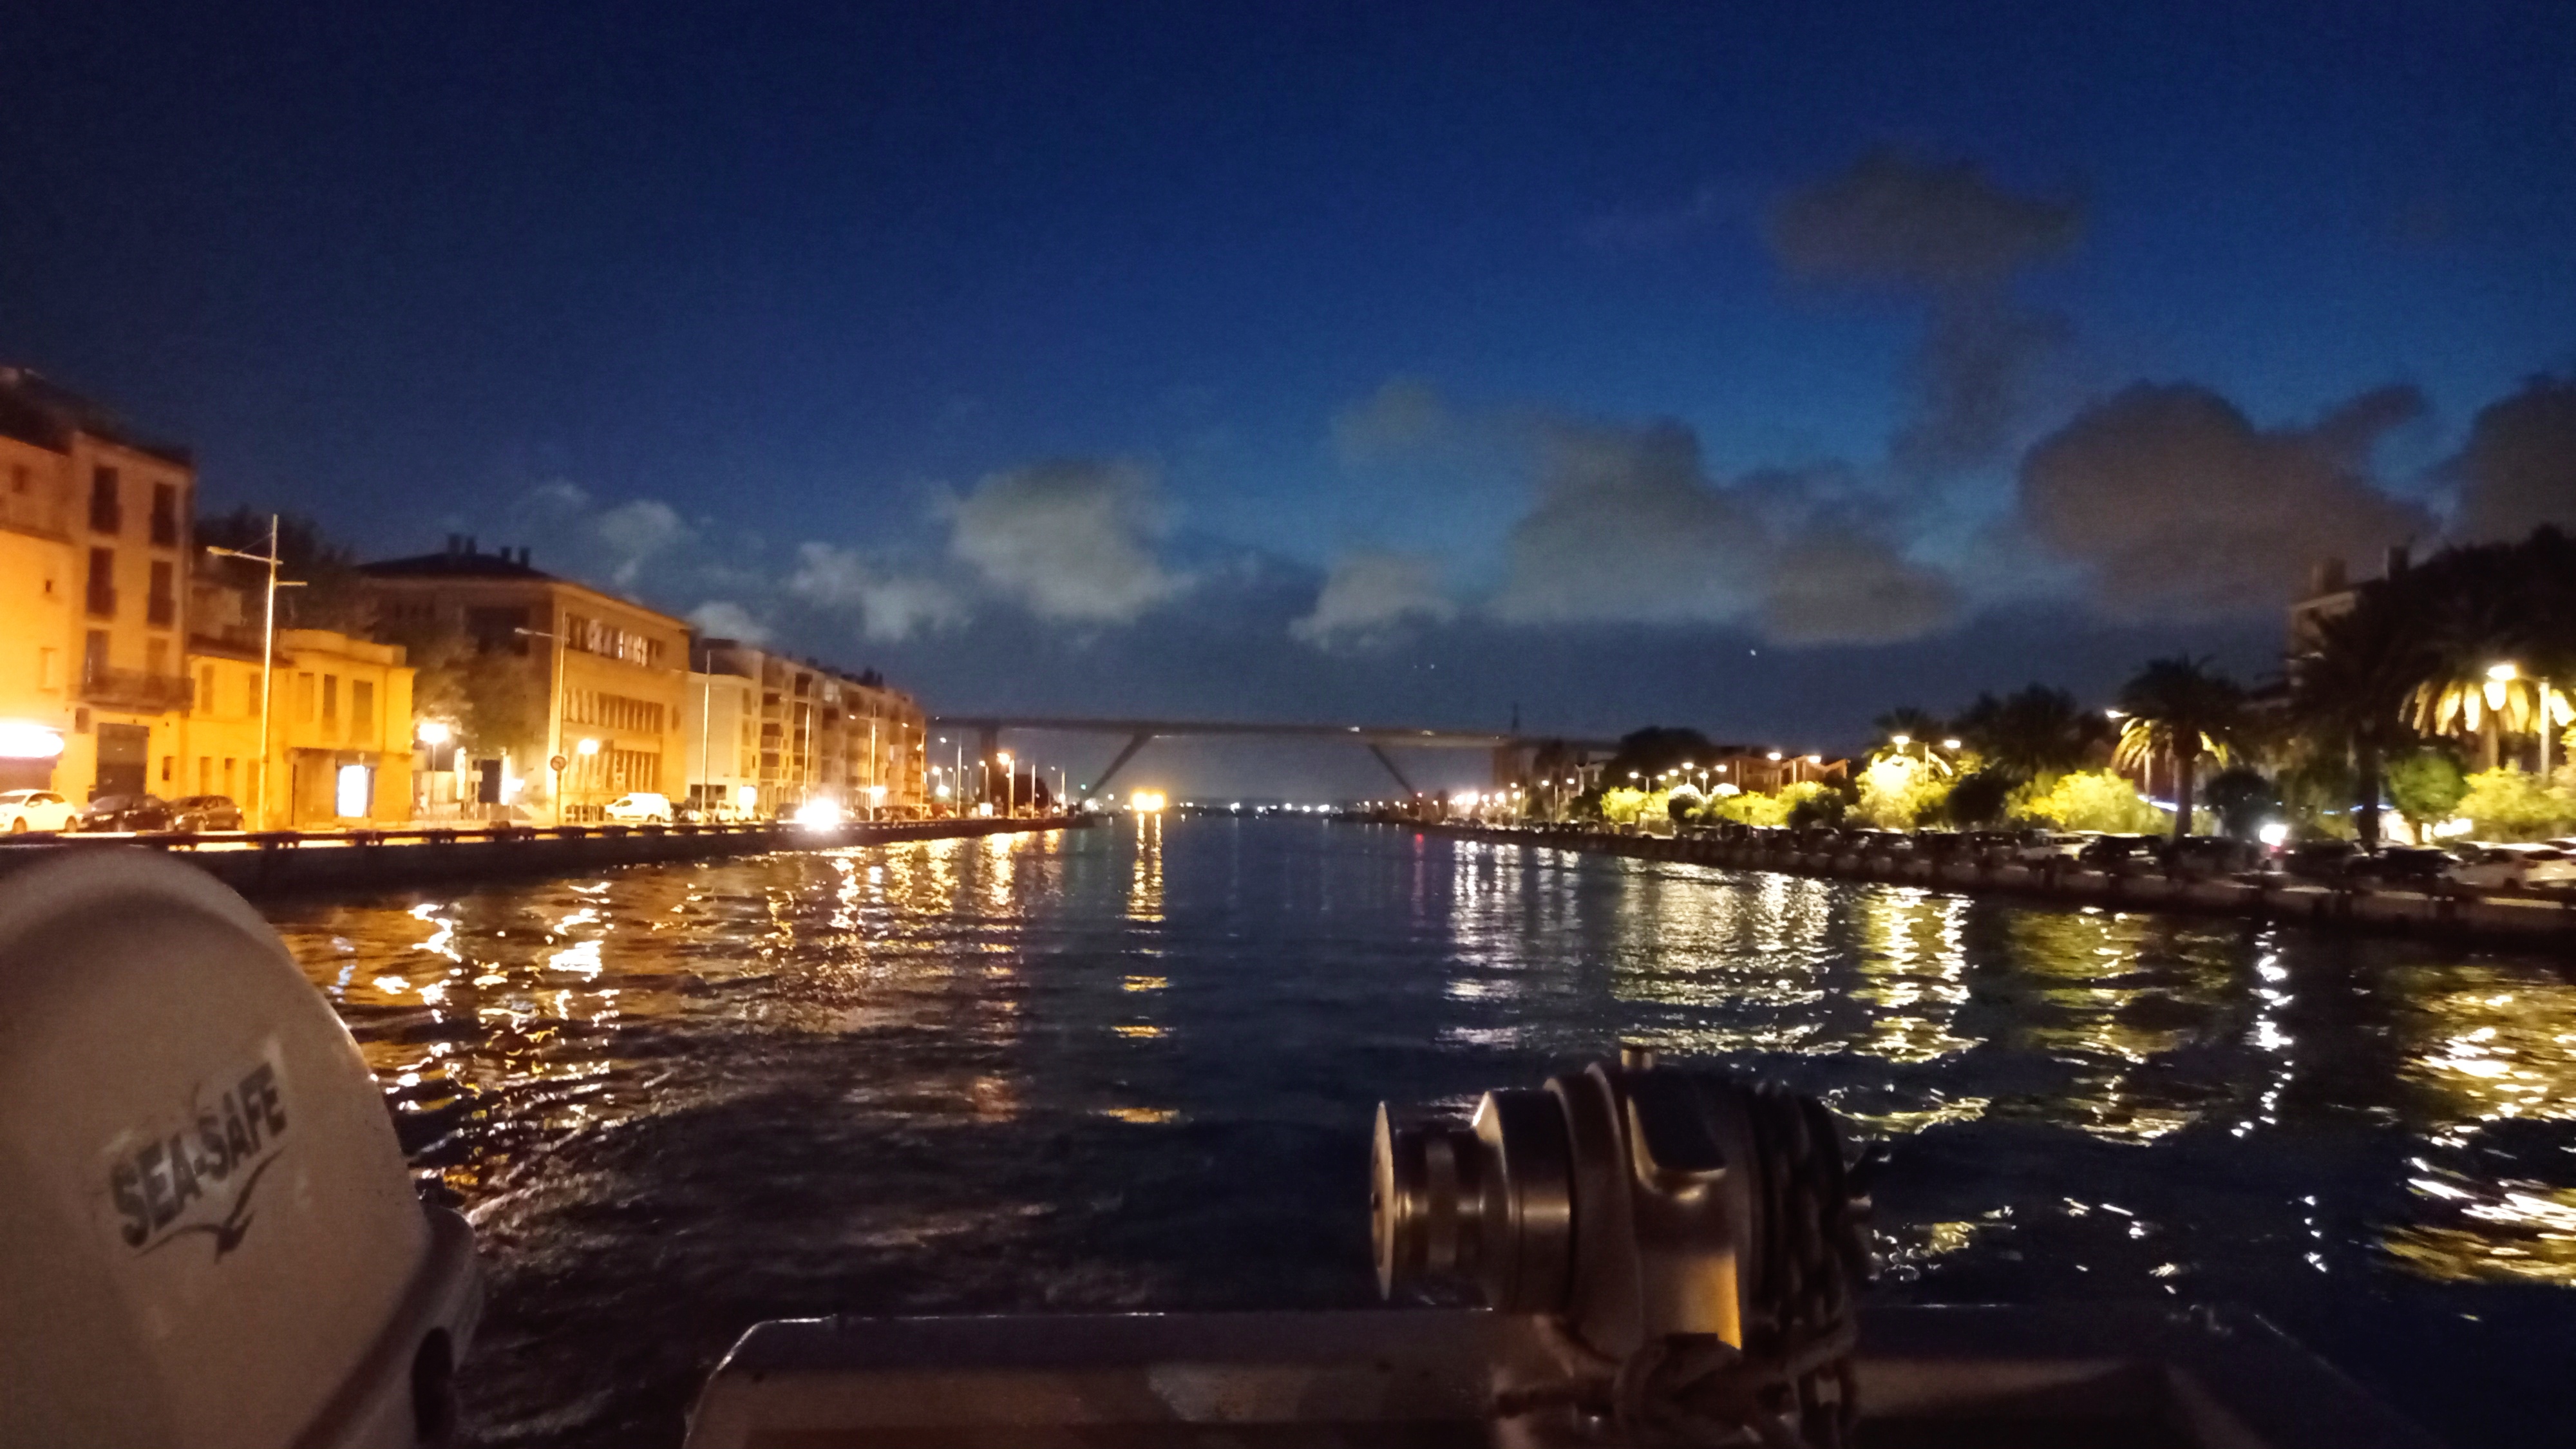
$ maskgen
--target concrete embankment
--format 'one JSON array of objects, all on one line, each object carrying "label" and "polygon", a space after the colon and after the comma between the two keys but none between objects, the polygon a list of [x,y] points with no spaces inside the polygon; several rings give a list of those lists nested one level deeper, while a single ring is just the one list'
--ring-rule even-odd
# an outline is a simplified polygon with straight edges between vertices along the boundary
[{"label": "concrete embankment", "polygon": [[496,879],[570,875],[629,865],[1082,827],[1088,818],[1060,816],[847,824],[822,828],[792,825],[412,829],[338,833],[270,833],[236,836],[79,836],[0,846],[0,873],[88,850],[155,848],[208,872],[246,896],[401,888]]},{"label": "concrete embankment", "polygon": [[1399,826],[1459,838],[1832,879],[1880,882],[1962,894],[2007,894],[2081,906],[2220,914],[2361,931],[2470,939],[2485,944],[2576,953],[2576,895],[2356,889],[2276,876],[2215,878],[2103,872],[2065,861],[1998,864],[1843,851],[1811,852],[1765,842],[1630,836],[1571,831],[1516,831],[1457,825]]}]

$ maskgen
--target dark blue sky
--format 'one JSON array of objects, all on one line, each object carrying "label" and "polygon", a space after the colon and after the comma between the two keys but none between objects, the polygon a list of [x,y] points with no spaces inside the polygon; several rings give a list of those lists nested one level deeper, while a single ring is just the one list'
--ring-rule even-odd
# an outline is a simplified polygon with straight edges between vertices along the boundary
[{"label": "dark blue sky", "polygon": [[[1500,723],[1608,733],[1653,719],[1790,743],[1855,741],[1879,709],[2045,678],[2099,693],[2150,652],[2215,649],[2248,674],[2266,669],[2282,602],[2314,555],[2437,541],[2461,519],[2576,515],[2576,478],[2490,479],[2454,464],[2484,408],[2576,363],[2576,6],[1117,5],[356,7],[20,5],[0,25],[0,349],[199,449],[208,500],[305,510],[370,553],[419,550],[460,529],[718,624],[894,674],[938,706]],[[1366,775],[1283,755],[1246,785],[1365,787]]]}]

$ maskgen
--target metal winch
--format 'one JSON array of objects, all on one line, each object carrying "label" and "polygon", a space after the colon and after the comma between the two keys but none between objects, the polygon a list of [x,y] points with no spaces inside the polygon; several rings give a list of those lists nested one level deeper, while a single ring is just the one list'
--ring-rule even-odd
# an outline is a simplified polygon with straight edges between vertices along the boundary
[{"label": "metal winch", "polygon": [[1624,1048],[1618,1059],[1549,1079],[1542,1088],[1488,1091],[1464,1122],[1381,1105],[1376,1126],[1371,1202],[1378,1282],[1390,1298],[1411,1288],[1466,1287],[1497,1312],[1542,1316],[1560,1369],[1554,1379],[1512,1386],[1499,1397],[1502,1414],[1571,1420],[1570,1429],[1616,1425],[1627,1442],[1843,1444],[1857,1414],[1852,1372],[1857,1296],[1868,1268],[1866,1198],[1856,1193],[1835,1122],[1818,1101],[1777,1087],[1660,1066],[1646,1049]]}]

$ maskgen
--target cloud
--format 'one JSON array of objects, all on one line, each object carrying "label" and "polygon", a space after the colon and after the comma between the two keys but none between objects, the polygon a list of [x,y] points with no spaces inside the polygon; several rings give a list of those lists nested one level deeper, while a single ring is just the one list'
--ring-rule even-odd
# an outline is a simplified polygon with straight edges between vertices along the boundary
[{"label": "cloud", "polygon": [[963,602],[943,581],[875,565],[855,550],[820,542],[805,542],[797,550],[797,565],[782,585],[789,595],[825,612],[856,613],[866,638],[884,642],[903,641],[919,632],[948,628],[964,622],[968,614]]},{"label": "cloud", "polygon": [[2576,378],[2561,380],[2543,376],[2529,380],[2521,391],[2480,410],[2462,451],[2442,467],[2441,474],[2460,490],[2451,535],[2464,542],[2514,539],[2545,523],[2576,531]]},{"label": "cloud", "polygon": [[989,475],[966,497],[951,504],[951,552],[997,591],[1021,601],[1043,620],[1094,624],[1131,623],[1147,609],[1179,592],[1186,581],[1160,567],[1151,548],[1165,526],[1152,475],[1131,463],[1072,460],[1038,464]]},{"label": "cloud", "polygon": [[1336,560],[1310,613],[1290,623],[1291,636],[1320,648],[1361,647],[1384,640],[1392,630],[1408,622],[1446,623],[1458,610],[1440,586],[1438,563],[1433,559],[1378,551],[1359,551]]},{"label": "cloud", "polygon": [[1907,560],[1804,489],[1798,476],[1774,470],[1733,489],[1709,480],[1695,434],[1675,422],[1639,426],[1558,422],[1544,426],[1538,501],[1509,535],[1506,579],[1489,606],[1496,618],[1517,623],[1743,623],[1787,643],[1887,642],[1945,628],[1957,615],[1957,593],[1943,576]]},{"label": "cloud", "polygon": [[610,576],[620,588],[632,587],[646,565],[684,540],[690,532],[677,510],[657,500],[637,499],[599,513],[588,522],[592,533],[609,559]]},{"label": "cloud", "polygon": [[2031,450],[2020,469],[2018,502],[2025,524],[2050,549],[2088,567],[2098,599],[2115,618],[2198,620],[2279,608],[2317,557],[2372,558],[2386,547],[2433,531],[2424,509],[2381,492],[2369,475],[2370,452],[2385,430],[2422,412],[2423,399],[2410,388],[2378,389],[2340,407],[2312,427],[2260,431],[2229,401],[2200,386],[2137,384],[2082,413]]},{"label": "cloud", "polygon": [[1829,529],[1794,542],[1777,558],[1762,619],[1765,635],[1784,645],[1897,643],[1945,628],[1956,620],[1960,607],[1958,591],[1944,575],[1902,557],[1883,544],[1850,532]]},{"label": "cloud", "polygon": [[2024,271],[2067,255],[2082,237],[2086,212],[2077,200],[2018,195],[1992,184],[1973,164],[1932,162],[1891,149],[1866,154],[1845,171],[1783,197],[1769,217],[1768,242],[1785,269],[1804,280],[1887,289],[1927,304],[1930,319],[1910,367],[1914,413],[1890,442],[1890,462],[1901,476],[1924,479],[1948,476],[2000,461],[2008,454],[2030,410],[2027,394],[2042,362],[2065,345],[2072,332],[2062,317],[2016,302],[2010,284]]},{"label": "cloud", "polygon": [[1936,163],[1891,148],[1871,152],[1834,177],[1793,192],[1777,205],[1769,218],[1768,239],[1775,253],[1791,271],[1806,278],[1938,291],[1995,287],[2028,266],[2064,255],[2082,237],[2085,210],[2078,201],[2017,196],[1994,185],[1971,163]]},{"label": "cloud", "polygon": [[1331,422],[1331,437],[1336,454],[1346,465],[1359,465],[1419,453],[1440,443],[1450,431],[1453,420],[1441,395],[1428,383],[1417,378],[1396,377],[1382,384],[1369,398],[1337,411]]},{"label": "cloud", "polygon": [[709,600],[690,611],[686,617],[701,633],[710,638],[732,640],[755,646],[771,638],[771,631],[739,603],[727,600]]}]

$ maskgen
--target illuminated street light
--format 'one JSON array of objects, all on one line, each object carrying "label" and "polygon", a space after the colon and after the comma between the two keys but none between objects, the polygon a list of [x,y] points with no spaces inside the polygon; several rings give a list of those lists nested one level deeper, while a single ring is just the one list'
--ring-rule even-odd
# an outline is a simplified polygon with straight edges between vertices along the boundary
[{"label": "illuminated street light", "polygon": [[600,741],[595,738],[584,738],[578,742],[576,747],[577,753],[583,756],[594,756],[599,753],[601,746]]},{"label": "illuminated street light", "polygon": [[1947,738],[1942,741],[1943,748],[1954,751],[1959,750],[1962,746],[1962,741],[1956,738]]},{"label": "illuminated street light", "polygon": [[1783,754],[1779,751],[1775,750],[1768,753],[1767,758],[1773,762],[1780,762],[1783,758]]},{"label": "illuminated street light", "polygon": [[1891,741],[1895,746],[1902,748],[1911,744],[1911,737],[1906,734],[1899,733],[1891,736]]},{"label": "illuminated street light", "polygon": [[2504,662],[2491,665],[2486,672],[2488,679],[2501,683],[2511,681],[2519,677],[2518,666],[2510,662]]},{"label": "illuminated street light", "polygon": [[450,729],[445,723],[434,720],[420,722],[416,731],[416,736],[422,743],[435,746],[445,743],[450,737]]}]

